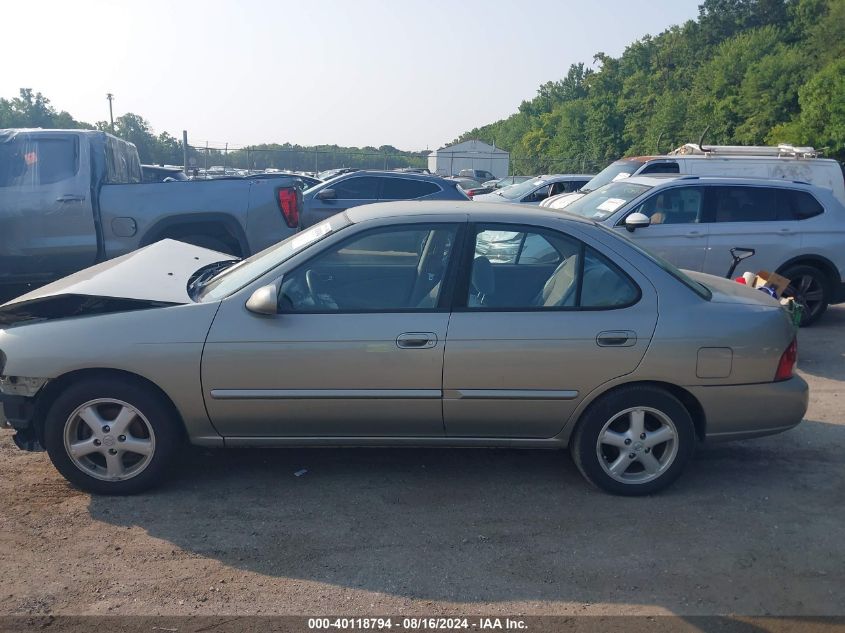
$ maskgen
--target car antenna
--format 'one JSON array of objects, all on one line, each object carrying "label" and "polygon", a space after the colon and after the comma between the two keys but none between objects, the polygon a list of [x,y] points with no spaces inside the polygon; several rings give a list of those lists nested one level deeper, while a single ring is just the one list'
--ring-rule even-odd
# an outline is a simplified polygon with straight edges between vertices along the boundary
[{"label": "car antenna", "polygon": [[702,147],[702,144],[704,140],[705,136],[709,130],[709,124],[702,133],[699,140],[698,145],[699,150],[703,153],[707,153],[711,150],[708,150]]},{"label": "car antenna", "polygon": [[664,134],[665,130],[659,133],[656,143],[655,150],[656,154],[660,155],[660,146],[661,140]]}]

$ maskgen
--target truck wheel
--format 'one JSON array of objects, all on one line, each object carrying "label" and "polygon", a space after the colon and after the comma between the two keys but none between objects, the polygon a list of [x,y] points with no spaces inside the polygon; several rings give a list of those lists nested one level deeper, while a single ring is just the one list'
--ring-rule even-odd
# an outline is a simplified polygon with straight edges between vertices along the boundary
[{"label": "truck wheel", "polygon": [[181,433],[171,408],[158,393],[143,385],[123,380],[102,378],[74,384],[60,394],[51,407],[45,419],[44,438],[47,451],[53,464],[66,479],[79,488],[97,494],[132,494],[144,491],[161,483],[181,444]]},{"label": "truck wheel", "polygon": [[802,320],[800,324],[802,327],[811,325],[817,321],[827,309],[830,298],[829,282],[824,273],[815,267],[807,265],[797,265],[787,269],[780,274],[790,280],[790,284],[784,292],[784,296],[793,297],[803,308]]},{"label": "truck wheel", "polygon": [[180,241],[229,255],[238,255],[235,248],[218,238],[206,235],[197,234],[174,238]]},{"label": "truck wheel", "polygon": [[654,493],[671,484],[680,474],[693,453],[695,442],[694,426],[689,412],[677,398],[660,388],[648,386],[632,386],[619,389],[604,396],[591,406],[580,420],[570,444],[573,459],[584,477],[598,487],[610,493],[628,496],[636,496]]}]

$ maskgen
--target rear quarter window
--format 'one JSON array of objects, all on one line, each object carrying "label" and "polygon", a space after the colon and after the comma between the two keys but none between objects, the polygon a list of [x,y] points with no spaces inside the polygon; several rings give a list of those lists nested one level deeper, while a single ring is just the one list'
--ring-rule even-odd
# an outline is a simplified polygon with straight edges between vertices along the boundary
[{"label": "rear quarter window", "polygon": [[792,219],[799,220],[805,220],[822,214],[825,210],[814,196],[808,192],[802,191],[789,191],[788,198]]}]

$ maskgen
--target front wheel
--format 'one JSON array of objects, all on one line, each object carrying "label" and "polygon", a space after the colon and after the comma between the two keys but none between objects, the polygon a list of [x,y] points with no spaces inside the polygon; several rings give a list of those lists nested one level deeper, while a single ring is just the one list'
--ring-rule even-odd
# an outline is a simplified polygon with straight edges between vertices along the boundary
[{"label": "front wheel", "polygon": [[571,442],[570,448],[574,461],[584,477],[599,488],[614,494],[633,496],[655,493],[672,483],[680,474],[693,453],[695,442],[694,426],[690,414],[677,398],[660,388],[647,386],[635,386],[620,389],[604,396],[590,407],[579,422]]},{"label": "front wheel", "polygon": [[58,396],[46,416],[44,432],[46,449],[54,465],[67,480],[81,489],[98,494],[133,494],[149,489],[162,481],[179,447],[181,437],[171,408],[161,396],[149,387],[129,381],[99,379],[74,384]]}]

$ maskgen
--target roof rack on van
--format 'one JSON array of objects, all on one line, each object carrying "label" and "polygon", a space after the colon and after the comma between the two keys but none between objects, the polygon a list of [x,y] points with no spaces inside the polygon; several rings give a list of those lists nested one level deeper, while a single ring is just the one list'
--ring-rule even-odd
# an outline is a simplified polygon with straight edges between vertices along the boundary
[{"label": "roof rack on van", "polygon": [[781,144],[777,146],[729,146],[709,145],[703,146],[696,143],[688,143],[668,153],[671,155],[740,156],[790,157],[795,158],[817,158],[821,152],[811,147],[794,146],[789,144]]}]

